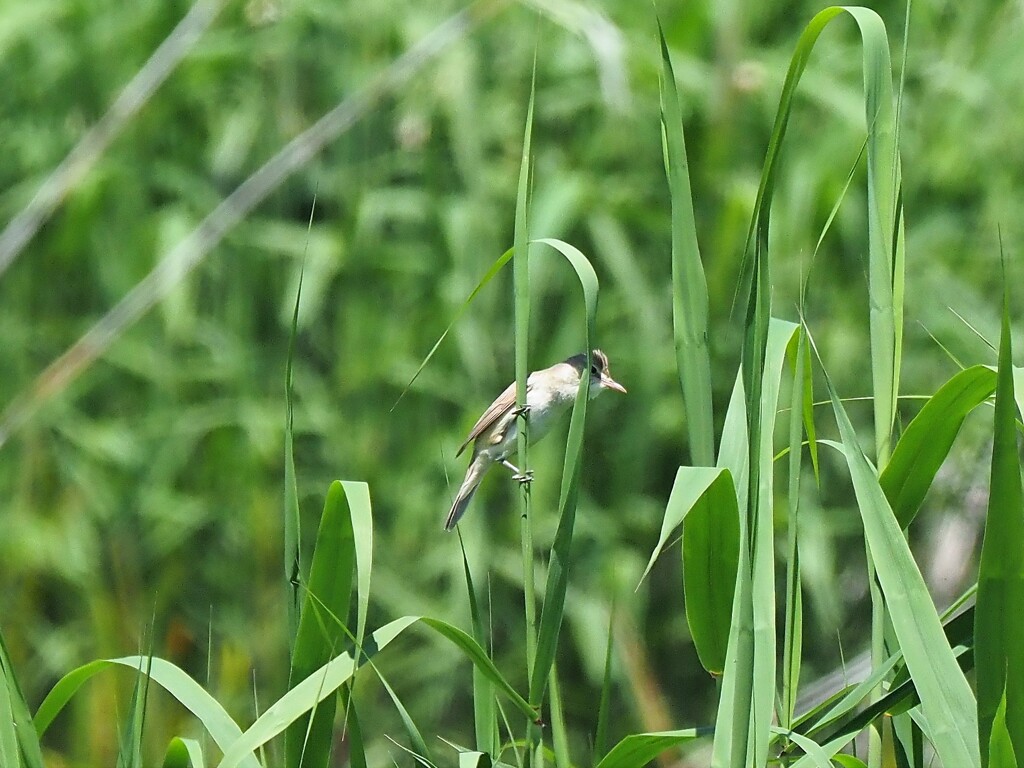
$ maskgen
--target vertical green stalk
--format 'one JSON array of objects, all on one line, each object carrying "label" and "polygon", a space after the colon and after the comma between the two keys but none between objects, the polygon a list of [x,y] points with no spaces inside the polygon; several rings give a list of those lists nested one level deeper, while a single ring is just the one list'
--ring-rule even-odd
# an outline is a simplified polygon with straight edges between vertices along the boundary
[{"label": "vertical green stalk", "polygon": [[802,428],[805,396],[810,380],[805,333],[801,327],[798,336],[791,399],[790,419],[788,487],[789,518],[788,525],[788,552],[786,582],[786,603],[783,660],[782,701],[779,717],[780,723],[784,728],[790,728],[793,720],[798,689],[802,651],[802,596],[799,551],[798,521],[803,432]]},{"label": "vertical green stalk", "polygon": [[[531,143],[536,83],[534,74],[525,125],[515,216],[513,252],[516,396],[517,409],[526,405],[528,367],[528,349],[530,308],[529,293],[529,206],[531,194]],[[530,483],[520,484],[521,535],[526,633],[527,679],[532,679],[537,650],[537,615],[534,579],[534,552],[532,531]],[[518,417],[518,459],[521,472],[529,473],[528,443],[529,413],[523,409]],[[541,729],[532,722],[528,724],[528,764],[535,764],[533,752],[540,753],[542,736]],[[539,707],[540,702],[530,702]]]},{"label": "vertical green stalk", "polygon": [[[898,394],[902,326],[903,242],[900,206],[900,168],[898,150],[898,126],[895,118],[891,64],[887,43],[868,45],[870,39],[885,41],[885,29],[880,17],[854,13],[865,37],[863,68],[867,133],[869,276],[869,321],[870,325],[876,466],[880,471],[888,463]],[[872,557],[868,551],[867,563],[872,609],[871,649],[873,666],[879,666],[886,657],[885,635],[888,613]],[[873,727],[869,732],[868,768],[880,768],[882,764],[881,732]],[[883,694],[880,686],[872,697],[876,699]]]},{"label": "vertical green stalk", "polygon": [[[299,626],[300,600],[300,585],[302,574],[300,543],[300,515],[294,455],[293,427],[294,377],[294,358],[298,319],[305,264],[305,252],[300,268],[298,284],[291,323],[285,373],[285,391],[286,417],[284,435],[285,444],[284,481],[284,571],[288,593],[287,604],[289,659],[292,655]],[[307,247],[308,243],[308,230],[312,225],[315,203],[314,199],[307,231]]]}]

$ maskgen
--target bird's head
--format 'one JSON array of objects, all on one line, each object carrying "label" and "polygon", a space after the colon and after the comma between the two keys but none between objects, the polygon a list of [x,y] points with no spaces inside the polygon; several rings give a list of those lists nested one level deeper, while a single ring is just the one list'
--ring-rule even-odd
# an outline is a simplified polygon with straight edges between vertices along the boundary
[{"label": "bird's head", "polygon": [[[626,388],[612,378],[610,374],[608,356],[599,349],[594,349],[591,354],[590,367],[590,397],[594,398],[603,390],[608,389],[623,393],[627,392]],[[570,358],[566,362],[574,367],[581,375],[587,364],[587,356],[583,352]]]}]

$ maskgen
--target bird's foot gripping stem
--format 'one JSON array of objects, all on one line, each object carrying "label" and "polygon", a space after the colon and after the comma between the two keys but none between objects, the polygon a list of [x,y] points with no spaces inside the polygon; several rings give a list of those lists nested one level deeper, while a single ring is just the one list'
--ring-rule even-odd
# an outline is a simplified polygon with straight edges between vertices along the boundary
[{"label": "bird's foot gripping stem", "polygon": [[532,483],[533,479],[533,470],[529,470],[525,472],[518,472],[514,474],[512,479],[522,484]]},{"label": "bird's foot gripping stem", "polygon": [[513,479],[521,484],[529,483],[533,481],[533,470],[522,471],[508,460],[503,460],[502,464],[514,472]]},{"label": "bird's foot gripping stem", "polygon": [[512,413],[515,417],[524,416],[528,417],[532,407],[528,404],[524,404],[514,408]]}]

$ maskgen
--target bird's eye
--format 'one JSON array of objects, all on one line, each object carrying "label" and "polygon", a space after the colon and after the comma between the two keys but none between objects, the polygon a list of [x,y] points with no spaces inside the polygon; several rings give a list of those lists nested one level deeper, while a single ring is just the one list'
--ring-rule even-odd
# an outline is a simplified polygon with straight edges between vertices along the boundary
[{"label": "bird's eye", "polygon": [[600,378],[600,372],[597,366],[596,365],[592,365],[591,370],[591,374],[592,376]]}]

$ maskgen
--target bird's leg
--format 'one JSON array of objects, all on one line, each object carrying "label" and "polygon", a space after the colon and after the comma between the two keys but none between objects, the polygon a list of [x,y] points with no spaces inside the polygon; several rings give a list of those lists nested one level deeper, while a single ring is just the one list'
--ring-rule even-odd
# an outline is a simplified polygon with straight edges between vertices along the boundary
[{"label": "bird's leg", "polygon": [[533,479],[533,471],[531,470],[524,472],[510,462],[506,459],[502,459],[501,463],[514,472],[513,476],[513,480],[522,483],[530,483]]},{"label": "bird's leg", "polygon": [[519,406],[513,409],[512,413],[514,417],[524,416],[528,416],[531,410],[531,406],[528,404],[524,404],[521,406]]}]

